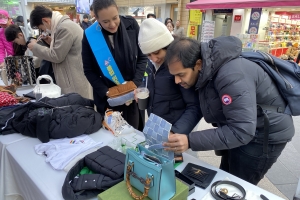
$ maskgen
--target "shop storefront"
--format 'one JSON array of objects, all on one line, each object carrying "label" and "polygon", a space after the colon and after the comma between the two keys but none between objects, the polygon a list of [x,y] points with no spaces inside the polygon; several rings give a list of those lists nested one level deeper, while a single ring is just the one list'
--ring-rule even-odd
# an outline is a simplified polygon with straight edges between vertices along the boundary
[{"label": "shop storefront", "polygon": [[[300,0],[294,0],[250,0],[242,2],[235,0],[217,0],[213,1],[203,0],[200,0],[187,4],[185,8],[192,9],[205,9],[204,21],[212,21],[215,23],[214,32],[214,38],[223,35],[231,35],[239,37],[243,43],[243,49],[244,51],[256,49],[271,53],[279,57],[286,52],[289,46],[300,43]],[[200,33],[198,39],[203,38],[203,37]],[[231,8],[233,11],[229,12]],[[220,11],[224,12],[219,14]]]}]

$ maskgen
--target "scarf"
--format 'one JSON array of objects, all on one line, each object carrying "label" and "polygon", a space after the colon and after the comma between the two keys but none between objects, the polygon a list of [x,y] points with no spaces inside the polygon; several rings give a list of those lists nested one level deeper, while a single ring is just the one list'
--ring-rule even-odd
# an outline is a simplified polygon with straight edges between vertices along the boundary
[{"label": "scarf", "polygon": [[[102,28],[102,31],[107,44],[111,52],[120,71],[125,81],[129,81],[133,79],[135,70],[134,67],[135,67],[135,63],[133,63],[134,58],[133,51],[124,22],[122,22],[122,17],[120,17],[120,23],[117,32],[113,34],[109,32]],[[111,43],[109,39],[109,35],[113,35],[113,46]]]},{"label": "scarf", "polygon": [[53,48],[54,38],[55,33],[58,27],[57,27],[59,22],[63,16],[60,12],[56,11],[54,11],[52,12],[51,25],[51,41],[50,48]]}]

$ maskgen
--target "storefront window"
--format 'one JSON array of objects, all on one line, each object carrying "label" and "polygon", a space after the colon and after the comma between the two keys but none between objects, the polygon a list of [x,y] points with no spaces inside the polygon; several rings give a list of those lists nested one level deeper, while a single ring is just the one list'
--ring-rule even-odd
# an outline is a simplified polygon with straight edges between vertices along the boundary
[{"label": "storefront window", "polygon": [[4,0],[0,1],[0,9],[2,9],[8,11],[9,14],[11,18],[15,18],[20,15],[21,15],[21,12],[19,8],[19,4],[17,0]]}]

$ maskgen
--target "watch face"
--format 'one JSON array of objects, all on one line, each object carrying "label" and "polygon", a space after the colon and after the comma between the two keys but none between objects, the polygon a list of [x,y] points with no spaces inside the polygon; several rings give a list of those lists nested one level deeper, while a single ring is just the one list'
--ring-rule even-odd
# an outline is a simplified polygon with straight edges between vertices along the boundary
[{"label": "watch face", "polygon": [[252,19],[254,20],[258,20],[260,17],[260,13],[258,12],[254,12],[251,16]]}]

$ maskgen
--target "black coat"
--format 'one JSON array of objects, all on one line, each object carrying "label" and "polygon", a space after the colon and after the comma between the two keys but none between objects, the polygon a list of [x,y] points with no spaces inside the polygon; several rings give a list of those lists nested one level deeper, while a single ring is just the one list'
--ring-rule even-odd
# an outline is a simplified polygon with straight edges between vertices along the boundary
[{"label": "black coat", "polygon": [[[93,88],[94,101],[98,111],[103,114],[108,106],[106,93],[110,87],[114,86],[115,84],[105,77],[99,67],[95,57],[88,42],[86,35],[84,34],[82,42],[82,54],[83,66],[85,75]],[[134,71],[134,77],[132,80],[137,86],[140,85],[145,71],[147,61],[147,57],[142,53],[138,45],[138,39],[139,27],[135,19],[131,17],[120,16],[121,23],[123,23],[126,28],[133,52],[134,56],[134,62],[131,64],[134,66],[124,66],[127,67],[133,67]],[[127,75],[122,73],[123,77],[127,77]],[[129,79],[125,81],[130,81]]]},{"label": "black coat", "polygon": [[58,98],[44,98],[37,102],[30,102],[22,105],[4,109],[0,116],[0,124],[3,124],[2,134],[16,133],[20,133],[24,135],[37,138],[44,142],[48,142],[50,138],[56,139],[68,137],[75,137],[84,134],[89,134],[97,132],[101,127],[103,117],[93,109],[93,101],[82,97],[78,94],[74,93],[70,93]]},{"label": "black coat", "polygon": [[[190,146],[194,151],[231,149],[247,144],[251,141],[259,143],[263,143],[264,129],[264,119],[262,114],[257,108],[257,104],[271,105],[275,106],[286,107],[285,101],[281,96],[275,84],[269,76],[259,65],[244,58],[240,57],[242,46],[241,42],[238,38],[230,36],[231,37],[220,37],[212,40],[208,43],[201,43],[202,66],[196,86],[199,91],[199,95],[201,110],[206,122],[213,123],[218,127],[215,129],[210,129],[192,133],[189,136]],[[269,132],[269,144],[285,143],[291,140],[295,132],[292,118],[290,115],[269,111],[267,113],[270,121]]]},{"label": "black coat", "polygon": [[162,64],[157,71],[151,62],[149,60],[146,71],[148,75],[148,88],[150,92],[149,99],[148,108],[147,110],[149,115],[153,113],[161,117],[166,120],[172,124],[172,129],[171,129],[174,133],[189,134],[197,124],[201,118],[199,102],[197,95],[194,88],[186,89],[175,83],[175,80],[174,76],[170,74],[168,69],[165,63]]},{"label": "black coat", "polygon": [[83,30],[87,29],[88,27],[92,25],[92,24],[89,20],[88,22],[82,21],[81,26]]}]

